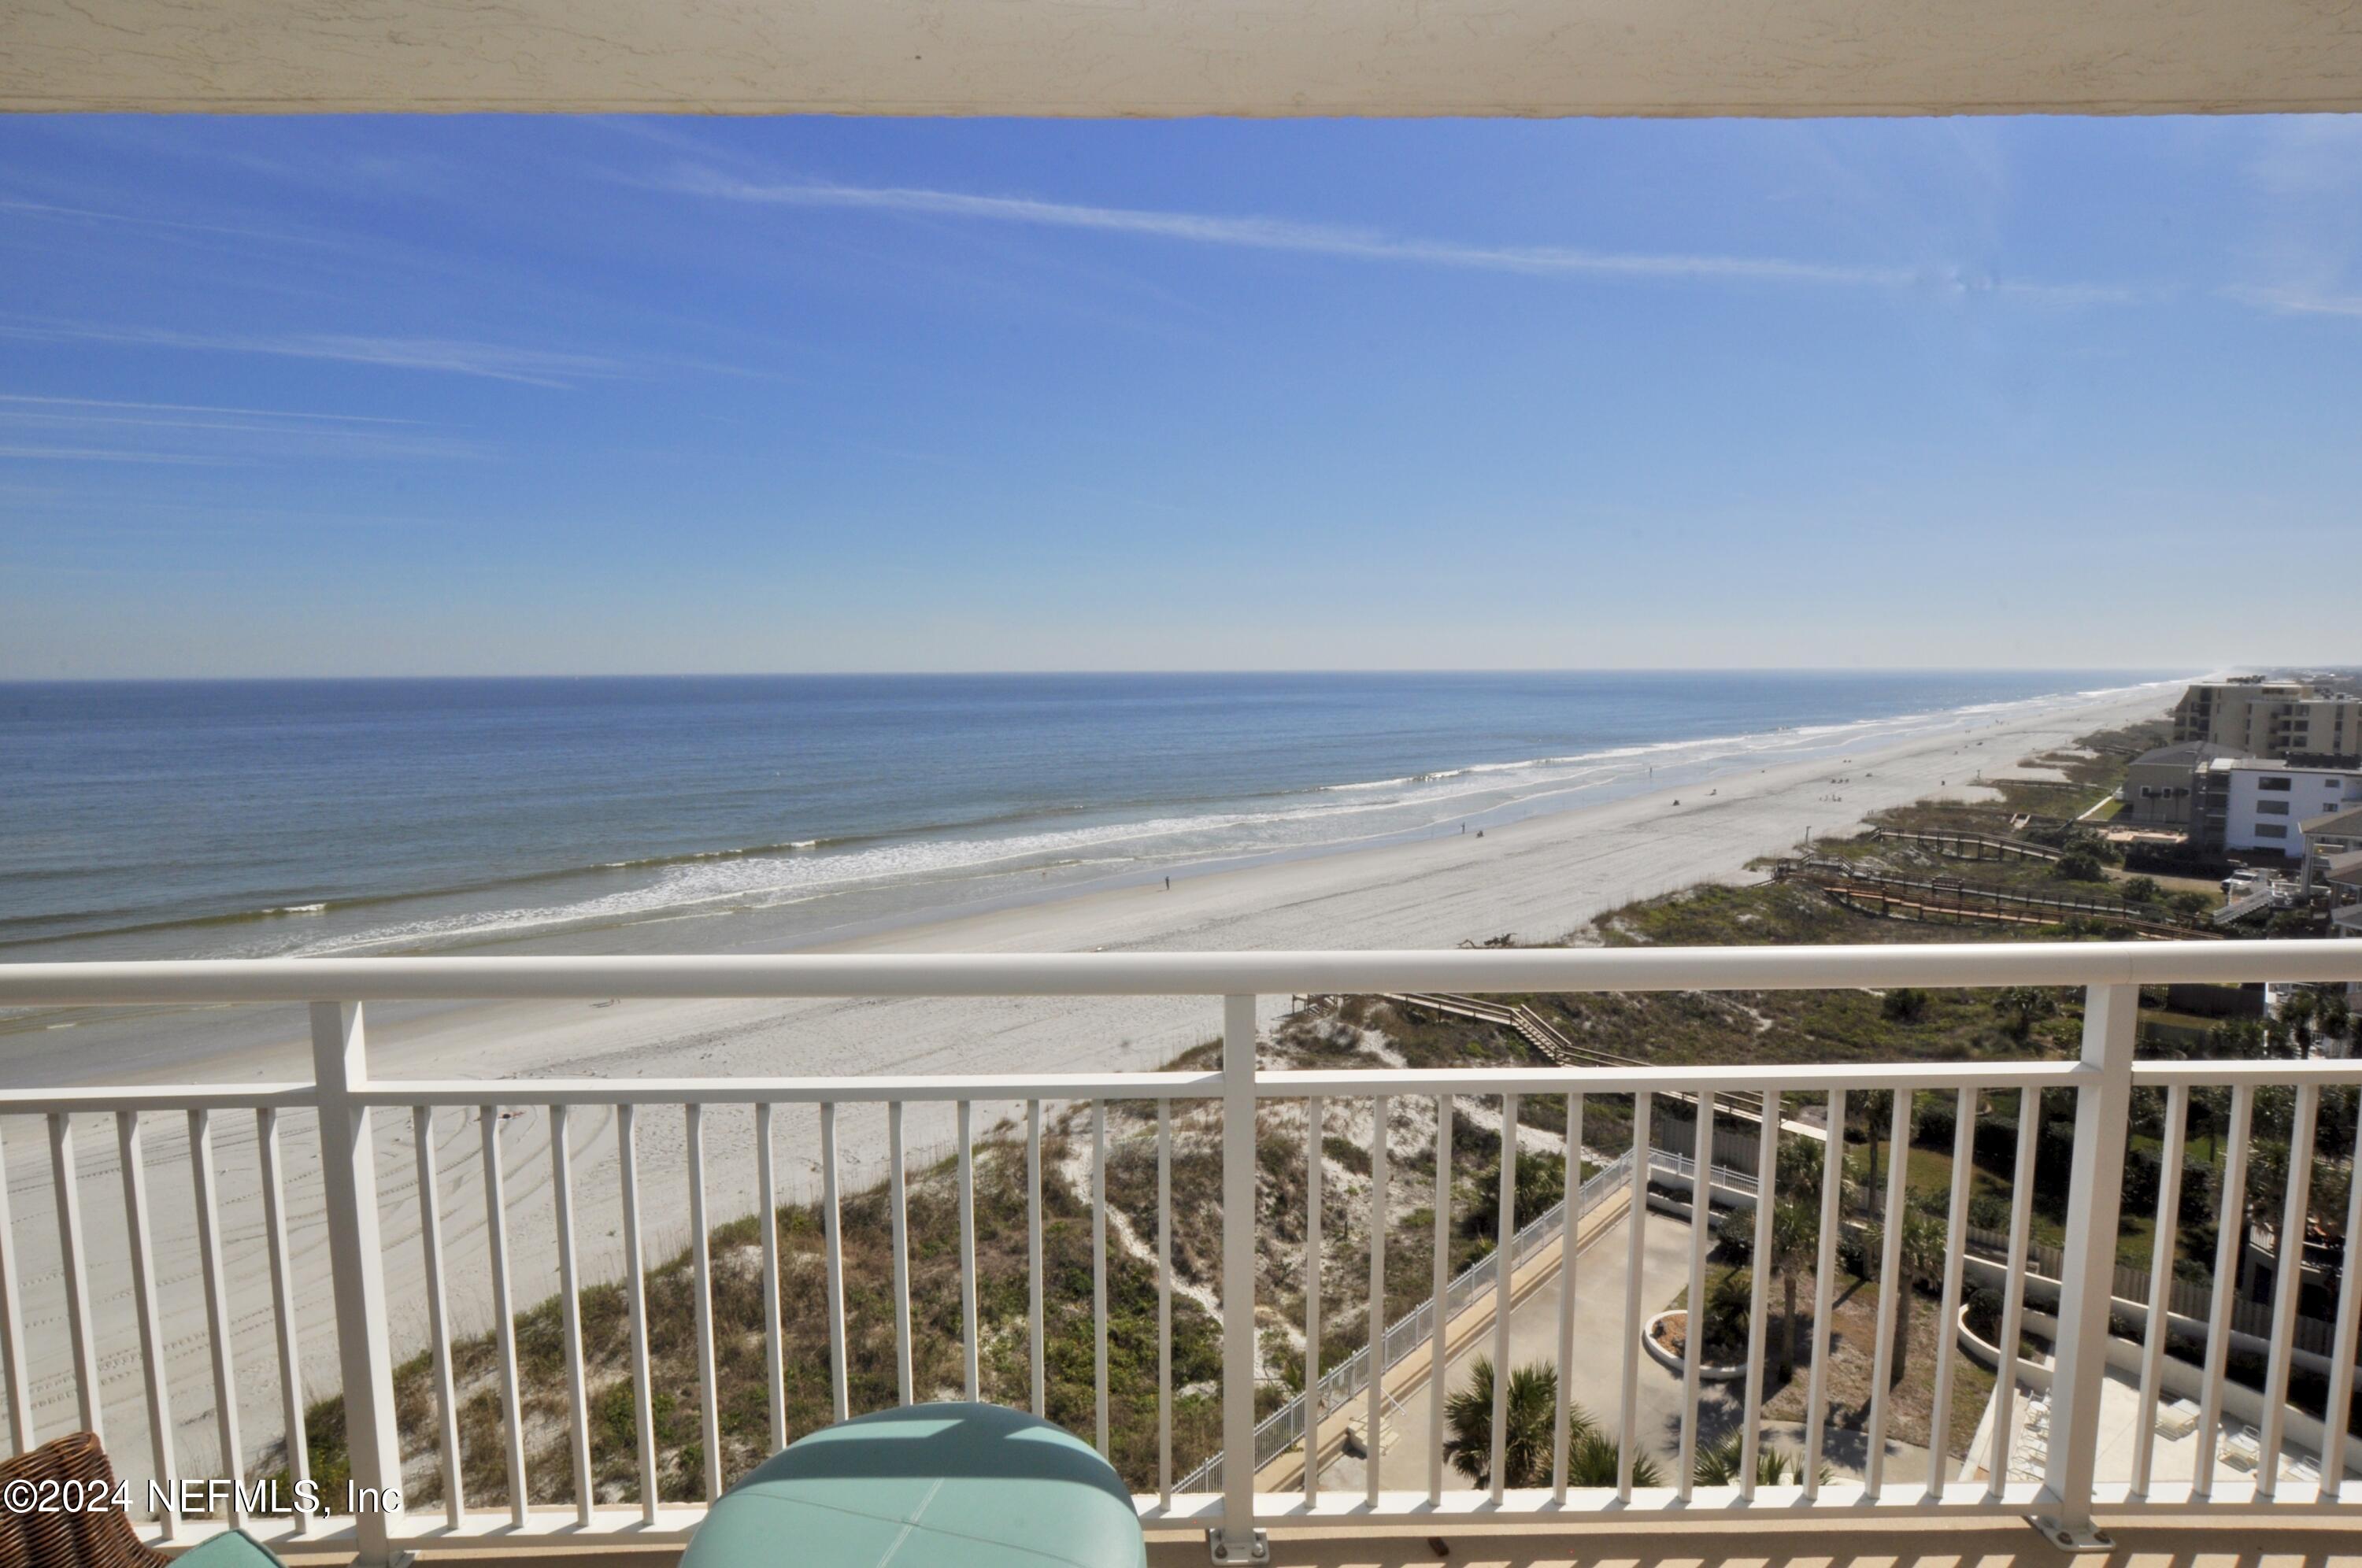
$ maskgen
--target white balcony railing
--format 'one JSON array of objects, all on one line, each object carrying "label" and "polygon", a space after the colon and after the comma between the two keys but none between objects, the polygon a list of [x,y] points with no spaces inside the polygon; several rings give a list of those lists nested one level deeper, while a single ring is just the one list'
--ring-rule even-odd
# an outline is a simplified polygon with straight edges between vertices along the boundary
[{"label": "white balcony railing", "polygon": [[[2222,1475],[2217,1460],[2242,1225],[2224,1224],[2213,1276],[2198,1422],[2200,1456],[2188,1481],[2154,1475],[2155,1444],[2144,1417],[2130,1475],[2102,1479],[2096,1471],[2127,1137],[2138,1087],[2166,1090],[2161,1190],[2148,1301],[2171,1286],[2187,1113],[2193,1090],[2228,1089],[2224,1213],[2246,1212],[2251,1124],[2259,1088],[2294,1088],[2291,1148],[2311,1148],[2323,1088],[2362,1084],[2362,1062],[2275,1060],[2135,1062],[2139,986],[2168,981],[2362,980],[2362,942],[1016,956],[468,959],[0,966],[0,1006],[309,1004],[313,1071],[307,1080],[0,1089],[0,1133],[46,1121],[60,1312],[28,1312],[7,1187],[0,1184],[0,1372],[19,1450],[66,1429],[36,1430],[35,1373],[72,1390],[72,1420],[102,1428],[101,1366],[136,1356],[142,1376],[153,1474],[188,1474],[176,1454],[143,1117],[182,1114],[219,1453],[245,1455],[215,1131],[226,1115],[256,1118],[258,1229],[269,1258],[268,1326],[282,1396],[285,1451],[302,1478],[305,1448],[299,1348],[333,1335],[343,1397],[346,1446],[356,1485],[384,1489],[402,1476],[381,1223],[380,1124],[387,1117],[426,1133],[437,1107],[480,1110],[492,1321],[510,1506],[470,1510],[463,1495],[436,1139],[415,1138],[420,1244],[444,1503],[431,1511],[245,1519],[235,1498],[206,1516],[151,1521],[157,1539],[183,1542],[245,1522],[264,1536],[349,1540],[366,1562],[403,1551],[502,1539],[517,1546],[680,1540],[704,1508],[658,1502],[646,1306],[648,1239],[635,1124],[645,1107],[683,1108],[706,1496],[723,1486],[710,1285],[705,1111],[751,1106],[763,1211],[777,1206],[773,1107],[818,1107],[831,1395],[846,1415],[845,1290],[840,1253],[839,1108],[880,1105],[895,1135],[893,1290],[901,1398],[911,1398],[910,1283],[900,1156],[903,1106],[955,1107],[965,1391],[980,1391],[974,1219],[974,1107],[1023,1101],[1028,1154],[1032,1404],[1043,1405],[1041,1176],[1044,1104],[1091,1104],[1096,1437],[1109,1443],[1105,1104],[1158,1105],[1159,1486],[1138,1503],[1146,1521],[1203,1523],[1220,1559],[1246,1561],[1259,1525],[1470,1516],[1816,1517],[1824,1511],[2038,1515],[2063,1540],[2091,1535],[2094,1511],[2347,1508],[2344,1415],[2352,1398],[2358,1309],[2355,1269],[2341,1272],[2317,1481],[2283,1479],[2301,1270],[2279,1270],[2251,1476]],[[1783,1096],[1823,1099],[1831,1128],[1852,1093],[1894,1089],[1893,1144],[1910,1143],[1913,1092],[1959,1097],[1941,1320],[1958,1319],[1965,1286],[1969,1171],[1979,1097],[1991,1090],[2072,1097],[2074,1171],[2057,1281],[2048,1439],[2037,1480],[2014,1476],[2005,1448],[2025,1310],[2034,1139],[2020,1140],[2005,1267],[1990,1479],[1961,1481],[1944,1457],[1957,1353],[1940,1357],[1925,1471],[1885,1461],[1893,1315],[1882,1312],[1860,1480],[1696,1487],[1690,1482],[1701,1390],[1698,1335],[1683,1364],[1680,1459],[1671,1486],[1631,1485],[1643,1317],[1637,1266],[1628,1270],[1621,1355],[1619,1485],[1570,1486],[1565,1380],[1561,1381],[1553,1485],[1504,1488],[1504,1408],[1496,1403],[1490,1489],[1447,1489],[1440,1397],[1423,1438],[1426,1485],[1259,1491],[1256,1463],[1222,1464],[1217,1490],[1175,1486],[1172,1465],[1170,1108],[1218,1101],[1221,1113],[1220,1300],[1255,1296],[1259,1103],[1430,1099],[1436,1106],[1438,1158],[1434,1293],[1447,1300],[1407,1332],[1396,1324],[1378,1368],[1423,1354],[1441,1386],[1448,1320],[1488,1287],[1496,1365],[1507,1365],[1513,1272],[1556,1245],[1561,1365],[1570,1364],[1584,1299],[1577,1229],[1598,1197],[1628,1182],[1631,1256],[1637,1265],[1653,1160],[1623,1166],[1495,1253],[1474,1281],[1447,1279],[1454,1099],[1496,1099],[1512,1146],[1521,1100],[1564,1096],[1570,1148],[1579,1145],[1586,1098],[1629,1097],[1637,1149],[1657,1096],[1681,1096],[1699,1163],[1712,1152],[1716,1110],[1760,1099],[1758,1191],[1772,1185]],[[395,999],[1200,996],[1221,998],[1220,1071],[766,1078],[388,1080],[373,1077],[364,1032],[364,1003]],[[2087,988],[2080,1058],[1829,1065],[1260,1071],[1255,1059],[1256,997],[2070,985]],[[528,1508],[500,1108],[546,1108],[573,1475],[570,1507]],[[614,1120],[640,1501],[622,1507],[594,1496],[578,1294],[581,1240],[568,1115],[600,1109]],[[135,1344],[102,1343],[74,1140],[92,1117],[112,1117],[120,1174]],[[333,1316],[307,1321],[290,1266],[281,1131],[292,1112],[316,1119]],[[1248,1311],[1222,1314],[1220,1409],[1223,1452],[1268,1459],[1256,1419],[1256,1325]],[[1381,1430],[1385,1377],[1362,1365],[1322,1369],[1318,1320],[1308,1325],[1305,1385],[1323,1391],[1317,1408],[1275,1418],[1298,1432],[1365,1400],[1368,1431]],[[789,1437],[777,1226],[761,1226],[773,1443]],[[1814,1322],[1830,1321],[1842,1138],[1827,1138]],[[2144,1413],[2166,1402],[2168,1311],[2149,1311],[2137,1359]],[[1907,1162],[1889,1161],[1881,1280],[1896,1278]],[[1827,1356],[1810,1359],[1807,1457],[1821,1452]],[[2290,1160],[2280,1234],[2301,1234],[2310,1162]],[[1764,1359],[1767,1302],[1759,1273],[1749,1322],[1750,1361]],[[1743,1476],[1762,1440],[1756,1400],[1743,1399]],[[1700,1300],[1709,1227],[1693,1228],[1689,1278]],[[1372,1299],[1385,1298],[1385,1227],[1373,1225]],[[2346,1232],[2362,1231],[2362,1181],[2353,1182]],[[1371,1151],[1378,1197],[1389,1182],[1384,1143]],[[1319,1142],[1309,1138],[1316,1217]]]}]

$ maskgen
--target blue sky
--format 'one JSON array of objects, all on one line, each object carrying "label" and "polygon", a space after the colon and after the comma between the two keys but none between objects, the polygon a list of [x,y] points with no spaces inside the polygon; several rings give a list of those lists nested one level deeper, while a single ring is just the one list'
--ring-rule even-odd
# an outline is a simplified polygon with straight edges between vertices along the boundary
[{"label": "blue sky", "polygon": [[2357,657],[2345,594],[2307,609],[2306,580],[2349,581],[2362,455],[2362,122],[2332,118],[1791,122],[1091,122],[1087,121],[0,119],[0,677],[712,670],[1903,665],[2172,667]]}]

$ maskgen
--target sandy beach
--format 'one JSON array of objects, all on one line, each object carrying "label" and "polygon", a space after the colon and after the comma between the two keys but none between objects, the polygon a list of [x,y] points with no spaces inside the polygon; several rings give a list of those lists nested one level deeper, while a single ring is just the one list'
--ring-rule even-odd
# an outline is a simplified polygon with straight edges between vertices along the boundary
[{"label": "sandy beach", "polygon": [[[1787,765],[1701,787],[1644,794],[1474,833],[1199,874],[906,927],[844,944],[866,951],[999,951],[1440,948],[1503,933],[1552,941],[1620,902],[1712,878],[1742,878],[1746,861],[1922,796],[1973,796],[1970,778],[2092,731],[2162,712],[2170,694],[2152,687],[2012,719],[1970,715],[1954,730],[1847,759]],[[1219,1004],[1204,999],[1015,999],[372,1007],[369,1031],[373,1077],[686,1076],[1148,1068],[1219,1031]],[[187,1010],[10,1037],[0,1083],[254,1081],[309,1075],[302,1010]],[[180,1474],[215,1473],[212,1381],[187,1184],[185,1119],[153,1115],[145,1131]],[[150,1469],[114,1127],[85,1117],[75,1129],[110,1447],[127,1474]],[[36,1121],[1,1123],[40,1434],[68,1430],[75,1416],[46,1141]],[[281,1430],[251,1116],[216,1118],[245,1448],[265,1450]],[[436,1124],[453,1316],[463,1332],[489,1327],[480,1127],[474,1113],[444,1112]],[[408,1117],[377,1122],[387,1281],[398,1360],[425,1343],[414,1154]],[[315,1396],[336,1385],[324,1229],[311,1128],[291,1118],[287,1157],[305,1380]],[[546,1112],[529,1105],[504,1125],[502,1147],[520,1309],[556,1286]],[[586,1278],[621,1274],[613,1117],[577,1111],[570,1126]],[[643,1116],[639,1152],[655,1254],[668,1254],[686,1238],[687,1197],[679,1115]],[[707,1192],[717,1220],[754,1209],[751,1112],[725,1109],[708,1116]],[[842,1142],[847,1181],[856,1185],[883,1173],[884,1114],[866,1106],[844,1113]],[[811,1110],[779,1114],[780,1168],[791,1197],[812,1190],[817,1137]],[[950,1116],[911,1110],[911,1140],[922,1151],[949,1140]]]}]

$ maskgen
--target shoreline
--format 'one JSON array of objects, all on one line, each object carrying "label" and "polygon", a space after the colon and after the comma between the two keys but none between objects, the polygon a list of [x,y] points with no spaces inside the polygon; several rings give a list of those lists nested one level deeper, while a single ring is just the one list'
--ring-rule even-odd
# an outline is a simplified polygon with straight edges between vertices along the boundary
[{"label": "shoreline", "polygon": [[[1699,788],[1759,771],[1878,752],[1995,723],[2005,724],[2174,683],[2142,681],[1882,713],[1495,758],[1473,734],[1477,757],[1401,777],[1281,783],[1216,802],[1211,797],[1034,813],[1007,838],[975,822],[785,842],[712,843],[646,857],[502,868],[447,885],[337,887],[339,877],[253,891],[263,902],[29,934],[46,918],[31,912],[6,921],[0,962],[524,953],[593,955],[643,951],[788,951],[1140,883],[1375,849],[1615,802],[1658,789]],[[24,1026],[0,1015],[0,1038]]]},{"label": "shoreline", "polygon": [[[1968,715],[1959,726],[1843,760],[1817,758],[1716,778],[1708,795],[1684,783],[1471,831],[1183,876],[978,911],[822,944],[835,952],[1438,948],[1510,933],[1529,943],[1555,941],[1631,899],[1739,874],[1747,861],[1815,833],[1846,832],[1870,812],[1929,797],[1974,797],[1969,778],[2109,725],[2158,715],[2169,701],[2162,689],[2141,688],[2015,719]],[[372,1076],[388,1079],[488,1076],[674,1077],[1150,1069],[1220,1031],[1220,1002],[1207,999],[1097,998],[414,1005],[370,1009]],[[89,1080],[94,1053],[106,1056],[110,1083],[307,1077],[308,1039],[301,1009],[202,1009],[13,1035],[0,1080],[14,1088]],[[486,1255],[480,1130],[472,1112],[445,1112],[436,1121],[454,1333],[488,1328],[493,1307],[476,1261]],[[377,1123],[381,1212],[397,1356],[426,1342],[410,1118],[381,1113]],[[557,1289],[546,1114],[527,1108],[502,1137],[516,1309]],[[316,1147],[300,1117],[287,1143],[289,1219],[306,1379],[315,1392],[335,1386],[335,1357],[317,1326],[331,1320]],[[621,1275],[612,1113],[578,1112],[571,1121],[582,1277],[588,1283]],[[182,1453],[211,1452],[211,1400],[200,1291],[167,1291],[164,1318]],[[678,1115],[643,1114],[639,1149],[651,1258],[686,1242],[685,1148]],[[215,1122],[233,1278],[261,1277],[252,1120],[224,1113]],[[45,1146],[11,1125],[7,1163],[27,1279],[56,1290]],[[706,1179],[713,1223],[754,1211],[752,1113],[726,1108],[708,1115]],[[114,1139],[94,1127],[78,1143],[86,1222],[99,1238],[122,1235]],[[127,1263],[104,1242],[93,1250],[92,1297],[104,1347],[136,1346]],[[113,1448],[145,1451],[137,1355],[116,1355],[103,1376]],[[842,1118],[843,1179],[855,1189],[884,1173],[884,1111],[859,1106]],[[816,1118],[795,1107],[778,1115],[782,1201],[815,1188]],[[72,1383],[42,1310],[34,1393],[44,1427],[72,1415]],[[147,1158],[153,1182],[176,1186],[188,1142],[180,1118],[150,1121]],[[259,1295],[239,1304],[237,1353],[244,1367],[270,1365],[269,1309]],[[159,1276],[194,1283],[197,1259],[182,1226],[167,1221],[157,1234]],[[950,1107],[911,1106],[908,1143],[917,1158],[951,1139]],[[245,1430],[275,1432],[277,1391],[264,1375],[240,1402]],[[978,1102],[983,1127],[1022,1108]]]}]

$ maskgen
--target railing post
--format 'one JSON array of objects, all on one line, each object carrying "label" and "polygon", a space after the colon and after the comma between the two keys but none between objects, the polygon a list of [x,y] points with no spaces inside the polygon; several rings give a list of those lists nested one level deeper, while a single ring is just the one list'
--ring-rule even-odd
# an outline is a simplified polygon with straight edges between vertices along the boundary
[{"label": "railing post", "polygon": [[[367,1084],[363,1008],[356,1003],[313,1002],[310,1010],[325,1200],[350,1475],[356,1496],[357,1565],[390,1564],[390,1518],[399,1506],[400,1456],[392,1397],[392,1374],[375,1174],[375,1153],[369,1109],[350,1101],[350,1091]],[[333,1509],[347,1499],[325,1498]]]},{"label": "railing post", "polygon": [[1223,1054],[1222,1311],[1223,1497],[1221,1523],[1208,1532],[1212,1559],[1218,1564],[1269,1562],[1267,1535],[1254,1527],[1254,1454],[1256,1340],[1254,1309],[1256,1143],[1255,1051],[1255,997],[1231,994],[1224,999]]},{"label": "railing post", "polygon": [[2062,1548],[2079,1551],[2111,1551],[2112,1541],[2092,1525],[2092,1496],[2110,1323],[2119,1216],[2129,1124],[2139,989],[2135,984],[2088,988],[2081,1064],[2091,1076],[2081,1081],[2077,1101],[2073,1165],[2062,1259],[2058,1334],[2053,1379],[2052,1430],[2046,1467],[2041,1527]]}]

